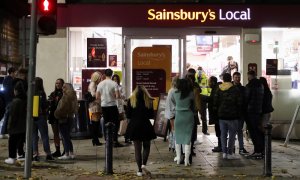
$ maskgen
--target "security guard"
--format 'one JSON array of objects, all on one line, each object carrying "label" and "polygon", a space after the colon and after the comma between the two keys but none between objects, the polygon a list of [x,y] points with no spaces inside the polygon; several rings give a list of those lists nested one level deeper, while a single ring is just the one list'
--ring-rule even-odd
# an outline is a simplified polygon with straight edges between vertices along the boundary
[{"label": "security guard", "polygon": [[203,69],[200,65],[198,68],[198,70],[195,76],[198,83],[201,88],[200,98],[201,106],[200,112],[202,124],[202,130],[203,134],[208,135],[209,135],[208,131],[207,122],[207,108],[209,97],[211,92],[211,88],[209,86],[208,82],[208,78]]}]

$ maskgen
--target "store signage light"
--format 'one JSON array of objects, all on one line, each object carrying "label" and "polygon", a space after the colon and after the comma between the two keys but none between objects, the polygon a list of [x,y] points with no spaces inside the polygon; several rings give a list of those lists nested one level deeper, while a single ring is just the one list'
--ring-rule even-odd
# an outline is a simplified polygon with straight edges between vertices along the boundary
[{"label": "store signage light", "polygon": [[211,9],[207,9],[206,11],[186,11],[183,9],[178,10],[180,11],[169,11],[165,9],[161,10],[157,10],[152,8],[153,9],[148,9],[148,20],[153,21],[153,20],[160,21],[180,21],[178,20],[185,21],[199,21],[202,23],[204,23],[208,21],[213,21],[217,19],[219,20],[226,21],[237,21],[241,20],[243,21],[247,21],[251,20],[251,12],[250,8],[246,8],[245,10],[227,10],[219,9],[218,13],[215,11]]}]

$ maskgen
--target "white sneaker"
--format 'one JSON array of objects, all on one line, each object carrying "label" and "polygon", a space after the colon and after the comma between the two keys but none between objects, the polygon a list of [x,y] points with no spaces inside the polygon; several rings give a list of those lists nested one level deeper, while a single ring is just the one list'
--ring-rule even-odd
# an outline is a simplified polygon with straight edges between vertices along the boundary
[{"label": "white sneaker", "polygon": [[241,158],[234,154],[228,154],[227,157],[227,159],[232,160],[240,159]]},{"label": "white sneaker", "polygon": [[141,177],[143,175],[142,172],[137,172],[137,176]]},{"label": "white sneaker", "polygon": [[71,159],[71,156],[67,155],[62,156],[58,157],[58,159],[63,160],[67,160]]},{"label": "white sneaker", "polygon": [[223,159],[227,159],[228,158],[226,153],[223,153]]},{"label": "white sneaker", "polygon": [[12,158],[7,158],[7,160],[6,158],[4,162],[7,164],[15,164],[16,160]]},{"label": "white sneaker", "polygon": [[141,167],[142,169],[146,169],[146,165],[142,165]]}]

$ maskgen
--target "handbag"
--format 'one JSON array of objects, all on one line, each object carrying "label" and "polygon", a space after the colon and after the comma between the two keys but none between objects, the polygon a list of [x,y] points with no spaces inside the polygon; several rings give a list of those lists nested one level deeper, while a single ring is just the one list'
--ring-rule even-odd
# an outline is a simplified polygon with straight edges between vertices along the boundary
[{"label": "handbag", "polygon": [[118,134],[122,136],[125,135],[127,128],[128,124],[128,120],[127,119],[123,119],[125,120],[120,121],[120,125],[119,129]]}]

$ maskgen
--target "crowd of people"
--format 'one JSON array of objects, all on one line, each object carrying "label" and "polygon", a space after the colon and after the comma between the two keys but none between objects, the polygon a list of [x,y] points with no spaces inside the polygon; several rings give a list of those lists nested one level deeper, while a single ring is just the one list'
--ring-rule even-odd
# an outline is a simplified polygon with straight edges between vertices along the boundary
[{"label": "crowd of people", "polygon": [[[262,159],[264,155],[264,125],[270,121],[270,114],[273,110],[272,103],[272,94],[264,77],[257,79],[256,72],[248,71],[248,85],[242,86],[241,81],[241,75],[238,71],[237,65],[231,62],[232,58],[228,57],[228,67],[235,69],[233,73],[229,72],[222,73],[222,82],[218,82],[218,78],[214,76],[207,77],[201,67],[196,70],[189,68],[184,78],[174,77],[172,81],[172,87],[168,92],[166,101],[165,118],[170,121],[169,150],[177,152],[174,161],[178,164],[191,165],[193,156],[195,156],[194,145],[197,139],[197,126],[202,123],[202,131],[204,135],[209,135],[207,125],[206,112],[208,111],[209,124],[215,124],[215,132],[218,139],[218,145],[211,150],[215,152],[221,152],[224,159],[236,159],[240,157],[235,152],[235,140],[237,135],[239,150],[239,154],[255,159]],[[108,122],[113,122],[113,144],[115,148],[125,146],[119,142],[118,131],[122,120],[129,120],[125,135],[125,143],[133,143],[135,151],[135,157],[138,168],[137,176],[142,176],[147,164],[150,151],[151,141],[157,137],[150,119],[154,119],[153,98],[144,86],[137,85],[131,95],[126,99],[124,88],[120,85],[120,77],[109,68],[102,73],[96,70],[91,76],[88,92],[85,96],[88,106],[92,142],[92,146],[102,146],[99,137],[103,136],[106,141],[105,126]],[[47,97],[43,85],[43,79],[36,76],[34,94],[39,97],[39,104],[38,117],[33,118],[33,161],[40,161],[38,143],[40,134],[47,162],[55,159],[66,160],[75,158],[72,141],[70,136],[72,124],[78,109],[77,97],[72,85],[60,78],[56,80],[54,91]],[[4,81],[6,107],[3,119],[6,123],[1,130],[1,134],[9,133],[9,153],[5,163],[14,164],[17,159],[24,159],[24,148],[26,128],[27,90],[26,70],[9,68],[9,74]],[[254,145],[254,151],[251,155],[244,147],[243,136],[245,124]],[[51,154],[47,120],[52,128],[54,139],[55,151]],[[61,152],[61,138],[64,150]]]}]

